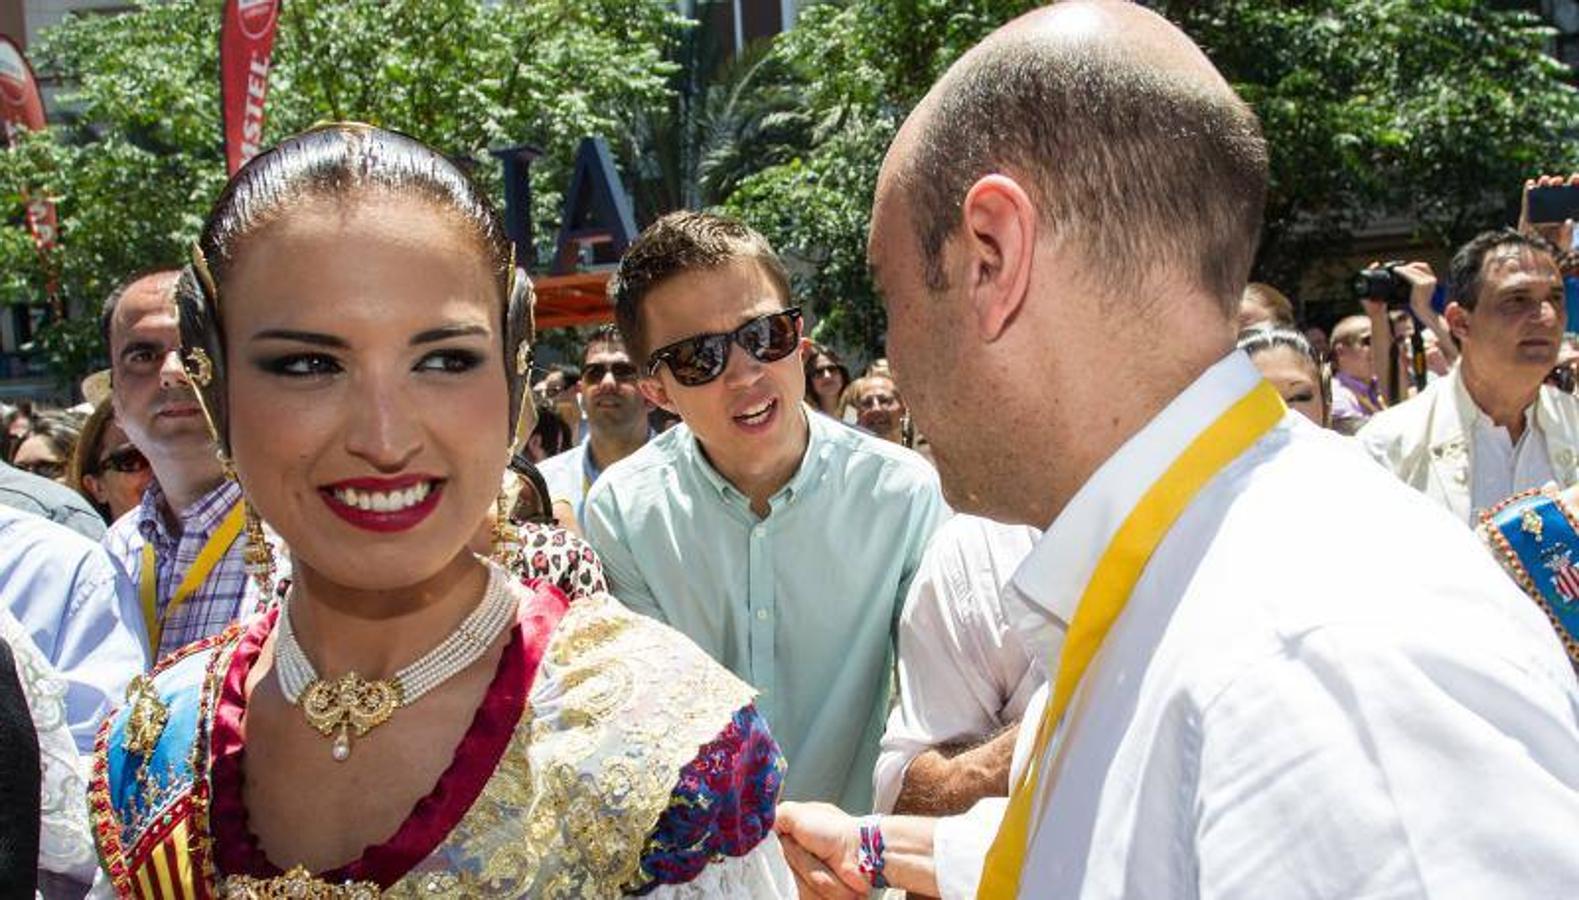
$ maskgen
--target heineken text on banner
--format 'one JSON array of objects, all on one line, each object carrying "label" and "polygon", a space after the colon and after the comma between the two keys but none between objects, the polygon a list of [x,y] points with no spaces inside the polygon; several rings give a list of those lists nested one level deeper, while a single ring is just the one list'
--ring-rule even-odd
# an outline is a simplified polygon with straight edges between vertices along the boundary
[{"label": "heineken text on banner", "polygon": [[233,174],[260,150],[263,136],[265,102],[271,54],[282,0],[226,0],[220,37],[221,103],[228,174]]},{"label": "heineken text on banner", "polygon": [[[45,129],[45,118],[42,101],[33,73],[19,46],[8,37],[0,34],[0,127],[3,131],[3,146],[12,146],[22,130],[34,131]],[[23,189],[27,223],[39,253],[46,260],[57,239],[57,219],[54,205],[37,192]],[[51,276],[48,289],[52,299],[55,295],[55,282]]]}]

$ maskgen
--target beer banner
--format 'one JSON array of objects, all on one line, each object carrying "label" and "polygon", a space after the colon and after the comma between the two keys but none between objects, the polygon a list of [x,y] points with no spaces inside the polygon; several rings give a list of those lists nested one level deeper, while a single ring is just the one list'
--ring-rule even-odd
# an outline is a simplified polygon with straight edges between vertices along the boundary
[{"label": "beer banner", "polygon": [[[32,70],[20,48],[11,38],[0,34],[0,126],[3,130],[4,146],[12,146],[22,130],[34,131],[44,129],[46,124],[42,100]],[[48,253],[57,243],[57,219],[54,204],[39,194],[24,187],[22,192],[26,208],[26,220],[38,251],[47,263]],[[55,279],[51,275],[47,288],[58,316],[59,310]]]},{"label": "beer banner", "polygon": [[271,54],[282,0],[226,0],[221,27],[220,48],[221,96],[227,170],[231,175],[260,151],[263,134],[265,101]]}]

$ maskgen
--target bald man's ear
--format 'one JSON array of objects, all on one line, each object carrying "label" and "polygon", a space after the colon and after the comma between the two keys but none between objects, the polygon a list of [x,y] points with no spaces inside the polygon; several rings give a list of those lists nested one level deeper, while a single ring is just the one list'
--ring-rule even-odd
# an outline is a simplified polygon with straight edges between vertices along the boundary
[{"label": "bald man's ear", "polygon": [[672,403],[662,382],[657,376],[639,378],[638,387],[645,400],[651,404],[675,415],[679,415],[678,411]]},{"label": "bald man's ear", "polygon": [[1018,313],[1026,299],[1037,236],[1037,215],[1028,194],[1009,176],[993,174],[979,179],[967,193],[962,206],[964,232],[960,247],[965,254],[966,299],[973,313],[979,338],[987,342],[996,341]]}]

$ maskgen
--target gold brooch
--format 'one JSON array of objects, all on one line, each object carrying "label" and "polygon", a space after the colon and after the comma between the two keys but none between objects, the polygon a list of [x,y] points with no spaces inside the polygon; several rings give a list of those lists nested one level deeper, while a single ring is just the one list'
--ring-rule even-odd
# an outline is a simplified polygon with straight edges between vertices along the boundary
[{"label": "gold brooch", "polygon": [[151,678],[144,674],[139,674],[132,679],[126,690],[125,698],[131,709],[123,737],[123,746],[128,752],[144,755],[152,753],[156,747],[169,716],[168,709],[156,691]]},{"label": "gold brooch", "polygon": [[194,348],[187,353],[188,368],[188,378],[199,387],[206,387],[211,384],[213,375],[213,364],[211,359],[203,348]]},{"label": "gold brooch", "polygon": [[376,883],[364,881],[331,884],[315,878],[303,867],[296,866],[281,876],[261,880],[248,876],[233,876],[225,879],[221,895],[228,900],[311,900],[372,900],[380,895],[380,889]]},{"label": "gold brooch", "polygon": [[1520,526],[1522,531],[1533,536],[1534,540],[1539,544],[1543,539],[1543,520],[1537,511],[1532,508],[1526,508],[1522,513]]},{"label": "gold brooch", "polygon": [[337,731],[331,752],[336,761],[343,761],[350,756],[352,730],[358,738],[387,721],[401,703],[401,692],[397,683],[383,680],[365,681],[353,672],[332,680],[317,680],[308,686],[302,696],[301,706],[309,725],[325,737]]}]

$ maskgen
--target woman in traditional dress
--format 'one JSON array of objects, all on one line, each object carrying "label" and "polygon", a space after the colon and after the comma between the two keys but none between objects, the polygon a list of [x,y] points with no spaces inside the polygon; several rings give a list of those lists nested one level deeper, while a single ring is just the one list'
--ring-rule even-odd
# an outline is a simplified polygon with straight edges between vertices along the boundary
[{"label": "woman in traditional dress", "polygon": [[251,570],[269,581],[263,521],[289,545],[292,577],[277,608],[175,654],[129,688],[127,702],[101,730],[89,797],[107,888],[122,897],[436,897],[789,896],[794,888],[770,825],[785,763],[752,703],[752,691],[676,632],[626,610],[598,587],[591,553],[562,532],[534,530],[540,548],[505,542],[510,553],[570,553],[588,588],[574,599],[542,580],[527,587],[466,547],[499,491],[527,372],[530,302],[511,304],[512,255],[496,213],[451,161],[412,139],[368,126],[332,125],[296,136],[254,159],[231,180],[209,216],[177,295],[189,378],[196,385],[225,461],[248,496]]}]

